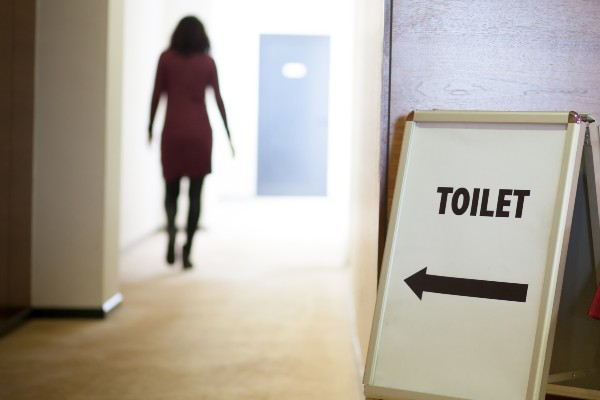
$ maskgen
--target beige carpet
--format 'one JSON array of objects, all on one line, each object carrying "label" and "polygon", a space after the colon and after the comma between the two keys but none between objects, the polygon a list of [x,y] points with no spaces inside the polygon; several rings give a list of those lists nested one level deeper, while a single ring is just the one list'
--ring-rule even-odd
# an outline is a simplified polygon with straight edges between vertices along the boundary
[{"label": "beige carpet", "polygon": [[169,268],[163,263],[165,236],[158,234],[123,253],[121,270],[124,303],[105,320],[33,320],[0,340],[0,400],[36,399],[53,400],[80,399],[84,400],[111,399],[137,400],[180,399],[242,400],[247,399],[300,400],[308,399],[353,400],[363,398],[353,349],[348,271],[344,266],[343,225],[330,207],[316,200],[299,201],[254,200],[246,203],[232,202],[211,210],[211,218],[199,235],[193,253],[195,268],[184,273],[179,265]]}]

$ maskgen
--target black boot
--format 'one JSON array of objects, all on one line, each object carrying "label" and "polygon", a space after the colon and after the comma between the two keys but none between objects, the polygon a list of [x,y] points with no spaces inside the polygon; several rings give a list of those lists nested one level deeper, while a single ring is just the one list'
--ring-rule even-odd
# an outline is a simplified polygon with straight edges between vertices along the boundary
[{"label": "black boot", "polygon": [[175,230],[170,230],[169,228],[168,237],[168,243],[166,259],[167,263],[171,265],[174,264],[175,260],[175,239],[176,237]]},{"label": "black boot", "polygon": [[190,260],[191,245],[187,244],[183,246],[183,268],[185,269],[189,269],[193,267],[193,265]]},{"label": "black boot", "polygon": [[179,193],[179,178],[171,181],[166,181],[166,192],[164,204],[167,218],[168,248],[167,246],[166,262],[171,265],[175,262],[175,245],[177,229],[176,230],[175,219],[177,211],[177,200]]}]

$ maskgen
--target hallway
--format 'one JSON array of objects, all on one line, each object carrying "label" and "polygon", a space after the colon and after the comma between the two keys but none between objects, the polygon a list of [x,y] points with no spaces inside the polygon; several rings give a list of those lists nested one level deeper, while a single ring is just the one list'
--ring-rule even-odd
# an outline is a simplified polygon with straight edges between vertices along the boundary
[{"label": "hallway", "polygon": [[193,252],[194,270],[183,272],[179,264],[169,269],[164,262],[165,236],[160,232],[123,253],[121,259],[121,288],[125,302],[104,320],[32,320],[0,340],[0,399],[94,400],[99,399],[211,399],[276,399],[295,400],[306,399],[351,400],[361,398],[362,390],[354,350],[349,269],[345,268],[344,229],[335,216],[341,214],[321,199],[265,199],[226,202],[207,212],[210,218],[198,235]]}]

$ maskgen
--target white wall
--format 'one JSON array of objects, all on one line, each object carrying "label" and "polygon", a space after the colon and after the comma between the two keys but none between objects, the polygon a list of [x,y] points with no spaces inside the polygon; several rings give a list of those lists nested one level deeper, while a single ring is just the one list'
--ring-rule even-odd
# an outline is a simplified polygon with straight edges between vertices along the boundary
[{"label": "white wall", "polygon": [[[152,145],[148,145],[147,134],[152,87],[158,58],[168,41],[163,28],[164,0],[126,0],[124,4],[123,78],[122,95],[122,130],[121,141],[122,145],[121,200],[121,218],[120,227],[121,247],[131,244],[148,234],[164,223],[161,200],[164,194],[160,164],[160,135],[155,139]],[[155,129],[159,132],[162,125],[161,118],[158,118]]]},{"label": "white wall", "polygon": [[110,307],[115,305],[114,300],[122,296],[117,294],[119,285],[119,265],[120,253],[119,249],[120,201],[121,153],[122,86],[123,46],[123,33],[124,11],[122,2],[118,0],[109,0],[107,7],[107,44],[106,48],[105,103],[106,112],[105,117],[104,179],[103,252],[104,256],[103,271],[103,300],[107,300],[113,297],[113,302]]},{"label": "white wall", "polygon": [[[159,134],[150,150],[145,143],[150,97],[158,55],[167,45],[172,31],[181,17],[192,13],[203,21],[212,43],[212,56],[216,59],[221,87],[236,151],[235,159],[231,158],[225,132],[212,96],[208,94],[207,101],[214,134],[213,173],[206,179],[201,224],[210,226],[211,211],[224,199],[248,199],[255,195],[258,133],[258,86],[259,38],[261,33],[278,34],[330,35],[331,42],[329,179],[328,200],[332,211],[339,214],[340,223],[347,224],[349,209],[351,119],[352,95],[352,42],[353,16],[352,5],[342,0],[290,0],[283,2],[275,0],[206,0],[202,1],[182,0],[127,0],[126,11],[123,140],[122,210],[121,246],[125,247],[164,224],[162,208],[163,185],[160,173]],[[182,195],[178,222],[183,226],[187,207],[186,198]],[[160,132],[160,114],[154,128],[156,133]]]},{"label": "white wall", "polygon": [[119,135],[121,102],[120,87],[121,60],[120,9],[118,0],[93,0],[82,2],[78,0],[39,0],[37,9],[34,138],[33,212],[32,243],[32,306],[38,308],[99,308],[118,291],[118,189],[120,144]]},{"label": "white wall", "polygon": [[381,103],[384,3],[367,0],[355,0],[356,4],[355,54],[354,63],[356,70],[354,85],[353,139],[352,162],[351,250],[356,316],[362,367],[365,363],[376,297],[378,247],[379,193],[379,153],[381,117],[380,112]]}]

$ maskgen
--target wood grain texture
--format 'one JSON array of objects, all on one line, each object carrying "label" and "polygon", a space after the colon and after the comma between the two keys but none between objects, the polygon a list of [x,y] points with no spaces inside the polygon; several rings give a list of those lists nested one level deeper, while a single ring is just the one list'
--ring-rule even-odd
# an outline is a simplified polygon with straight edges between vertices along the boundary
[{"label": "wood grain texture", "polygon": [[12,80],[14,89],[12,99],[12,116],[10,169],[9,234],[10,241],[9,262],[10,285],[8,294],[10,306],[15,307],[28,307],[30,303],[31,245],[32,181],[33,151],[34,89],[35,20],[36,0],[14,0],[14,35]]},{"label": "wood grain texture", "polygon": [[2,122],[0,130],[0,308],[4,317],[19,312],[30,305],[31,237],[32,163],[33,133],[34,76],[35,30],[35,0],[0,0],[0,52],[2,61],[0,67],[0,118]]},{"label": "wood grain texture", "polygon": [[423,109],[464,109],[556,111],[575,109],[598,112],[598,62],[600,58],[600,28],[598,24],[600,3],[583,0],[546,2],[538,1],[464,1],[432,2],[403,1],[401,6],[394,7],[392,59],[391,110],[393,119],[415,107]]},{"label": "wood grain texture", "polygon": [[8,263],[9,201],[10,147],[12,83],[11,81],[12,69],[12,49],[13,35],[12,20],[13,0],[0,0],[0,122],[0,238],[0,308],[8,304]]}]

